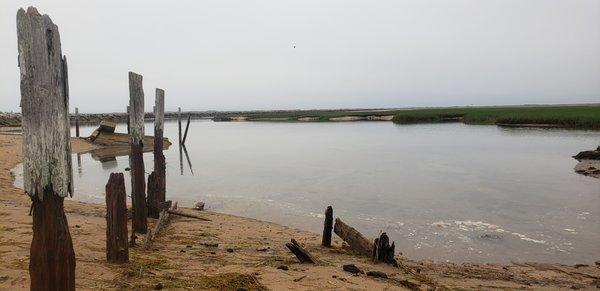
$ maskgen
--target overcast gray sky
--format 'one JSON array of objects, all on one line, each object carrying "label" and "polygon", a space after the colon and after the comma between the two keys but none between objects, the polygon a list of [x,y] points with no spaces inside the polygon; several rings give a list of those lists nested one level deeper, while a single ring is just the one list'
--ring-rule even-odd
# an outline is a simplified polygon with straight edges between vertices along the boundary
[{"label": "overcast gray sky", "polygon": [[384,107],[600,102],[600,0],[462,0],[328,1],[324,0],[206,1],[18,1],[0,0],[0,111],[19,111],[19,74],[17,63],[16,13],[19,7],[36,6],[41,13],[48,14],[59,27],[63,52],[69,59],[70,104],[84,112],[123,111],[128,101],[128,70],[143,74],[147,111],[152,109],[155,87],[165,88],[167,111],[180,106],[188,110],[217,110]]}]

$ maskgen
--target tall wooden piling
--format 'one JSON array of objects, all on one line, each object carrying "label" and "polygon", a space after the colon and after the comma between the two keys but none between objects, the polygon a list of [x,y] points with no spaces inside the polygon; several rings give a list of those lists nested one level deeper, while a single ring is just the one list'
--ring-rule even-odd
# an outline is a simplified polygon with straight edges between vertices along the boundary
[{"label": "tall wooden piling", "polygon": [[157,88],[156,89],[154,112],[155,116],[154,123],[154,147],[153,151],[154,157],[154,171],[148,178],[148,217],[158,218],[161,210],[159,206],[166,200],[166,175],[165,158],[163,152],[164,111],[164,90]]},{"label": "tall wooden piling", "polygon": [[75,108],[75,123],[76,137],[80,137],[79,124],[79,112],[78,108]]},{"label": "tall wooden piling", "polygon": [[40,15],[34,7],[28,7],[27,12],[21,8],[17,13],[17,30],[20,76],[22,123],[24,190],[32,199],[33,237],[30,250],[29,274],[30,273],[30,290],[75,290],[75,259],[71,237],[63,205],[64,197],[73,194],[70,140],[70,126],[68,104],[68,78],[66,57],[62,56],[59,29],[47,15]]},{"label": "tall wooden piling", "polygon": [[107,226],[106,231],[106,255],[108,263],[125,263],[129,261],[127,218],[126,193],[123,173],[112,173],[105,188],[106,212],[107,210],[106,219]]},{"label": "tall wooden piling", "polygon": [[145,182],[145,170],[143,158],[144,117],[144,96],[142,83],[143,77],[133,72],[129,72],[130,108],[129,112],[130,120],[130,140],[131,150],[129,159],[130,161],[132,209],[132,226],[133,232],[141,233],[145,234],[147,230],[147,210],[145,192],[146,183]]},{"label": "tall wooden piling", "polygon": [[324,228],[323,230],[322,245],[326,247],[331,247],[332,236],[333,222],[333,211],[332,206],[328,206],[325,213]]}]

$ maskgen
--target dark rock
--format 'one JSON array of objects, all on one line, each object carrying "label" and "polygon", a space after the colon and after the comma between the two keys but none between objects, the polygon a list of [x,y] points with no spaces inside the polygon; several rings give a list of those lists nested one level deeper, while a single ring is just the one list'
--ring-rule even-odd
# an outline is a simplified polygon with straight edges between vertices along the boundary
[{"label": "dark rock", "polygon": [[186,248],[192,248],[192,246],[190,245],[186,245]]},{"label": "dark rock", "polygon": [[160,283],[158,283],[154,286],[154,290],[162,290],[164,288],[163,284],[159,282]]},{"label": "dark rock", "polygon": [[332,275],[332,278],[337,278],[337,275]]},{"label": "dark rock", "polygon": [[74,227],[77,228],[81,228],[81,226],[76,224]]},{"label": "dark rock", "polygon": [[196,202],[195,204],[195,208],[193,209],[200,211],[204,210],[205,204],[204,202]]},{"label": "dark rock", "polygon": [[585,267],[589,267],[589,265],[587,264],[575,264],[574,267],[577,268]]},{"label": "dark rock", "polygon": [[502,239],[502,235],[498,234],[489,233],[485,233],[481,235],[480,234],[479,238],[484,239],[495,240]]},{"label": "dark rock", "polygon": [[600,261],[596,261],[595,264],[597,267],[600,267]]},{"label": "dark rock", "polygon": [[234,249],[232,248],[227,248],[226,251],[230,253],[233,253],[234,251]]},{"label": "dark rock", "polygon": [[586,287],[585,286],[581,284],[577,283],[575,284],[574,284],[569,288],[576,290],[582,289]]},{"label": "dark rock", "polygon": [[247,291],[247,289],[245,288],[239,287],[241,288],[237,288],[236,291]]},{"label": "dark rock", "polygon": [[290,269],[289,268],[287,265],[283,264],[282,264],[278,266],[277,265],[277,269],[284,270],[286,271]]},{"label": "dark rock", "polygon": [[123,170],[128,171],[130,171],[130,169],[131,168],[127,167]]},{"label": "dark rock", "polygon": [[368,277],[369,276],[379,278],[388,278],[387,274],[384,273],[380,271],[369,271],[366,273]]},{"label": "dark rock", "polygon": [[572,157],[580,161],[581,160],[600,160],[600,150],[596,149],[598,150],[592,151],[583,151]]},{"label": "dark rock", "polygon": [[355,274],[362,273],[362,271],[357,267],[353,264],[345,264],[347,265],[343,265],[343,270],[350,273]]}]

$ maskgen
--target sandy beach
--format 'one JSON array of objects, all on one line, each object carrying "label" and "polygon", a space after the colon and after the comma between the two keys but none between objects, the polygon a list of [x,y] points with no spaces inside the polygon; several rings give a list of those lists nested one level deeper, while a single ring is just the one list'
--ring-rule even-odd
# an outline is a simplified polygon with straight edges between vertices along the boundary
[{"label": "sandy beach", "polygon": [[[470,290],[494,290],[503,288],[529,290],[586,289],[600,288],[600,265],[580,265],[540,264],[532,263],[504,265],[415,261],[398,256],[400,267],[371,263],[368,258],[361,257],[342,247],[342,241],[335,236],[332,248],[321,247],[319,234],[294,229],[272,223],[207,211],[198,212],[191,209],[181,209],[212,220],[205,221],[175,216],[148,251],[139,246],[130,249],[130,263],[121,265],[107,264],[105,257],[105,244],[106,226],[104,205],[87,204],[66,199],[65,207],[76,255],[76,284],[78,289],[156,289],[271,290],[320,290],[440,290],[460,288]],[[19,189],[13,186],[14,178],[9,170],[22,161],[21,137],[17,135],[0,135],[0,244],[0,290],[29,289],[28,259],[32,233],[29,212],[30,199]],[[316,265],[300,264],[284,245],[294,237],[321,261]],[[343,264],[354,264],[364,271],[379,271],[387,274],[388,278],[376,278],[362,274],[354,275],[342,270]],[[73,153],[87,151],[95,147],[82,139],[72,139]],[[281,265],[287,265],[289,270],[277,269]],[[156,221],[149,218],[150,226]]]}]

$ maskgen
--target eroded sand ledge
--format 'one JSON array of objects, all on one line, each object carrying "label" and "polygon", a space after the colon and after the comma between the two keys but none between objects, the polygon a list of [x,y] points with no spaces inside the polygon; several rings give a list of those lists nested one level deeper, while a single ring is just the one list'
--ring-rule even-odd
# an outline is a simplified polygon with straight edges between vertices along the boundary
[{"label": "eroded sand ledge", "polygon": [[[320,235],[262,221],[206,211],[204,215],[213,221],[207,222],[184,218],[175,218],[149,251],[143,251],[140,247],[131,249],[131,263],[124,265],[108,265],[105,260],[105,206],[66,200],[65,205],[76,254],[77,265],[76,272],[78,289],[152,288],[160,282],[166,289],[178,288],[207,289],[236,289],[240,287],[250,289],[328,289],[397,290],[408,289],[406,281],[418,284],[425,290],[429,287],[475,289],[518,288],[551,290],[577,288],[594,288],[600,284],[600,269],[596,266],[565,266],[557,264],[514,264],[506,266],[491,264],[470,264],[436,263],[428,261],[413,261],[401,257],[401,269],[381,264],[373,265],[365,258],[358,257],[341,248],[341,240],[334,238],[332,250],[320,247]],[[0,289],[29,289],[28,265],[29,247],[31,240],[31,219],[28,215],[30,199],[13,185],[14,179],[9,170],[22,160],[20,136],[0,135],[0,239]],[[284,245],[293,236],[324,263],[316,266],[299,264]],[[343,271],[341,265],[352,262],[365,271],[376,270],[388,273],[389,279],[377,279],[364,275],[354,276]],[[72,139],[72,152],[83,152],[91,149],[92,145],[80,139]],[[289,265],[289,271],[276,269],[279,264]],[[229,247],[234,252],[226,252]]]}]

